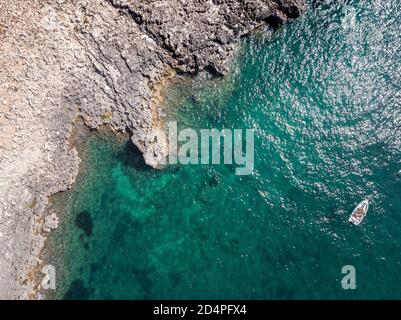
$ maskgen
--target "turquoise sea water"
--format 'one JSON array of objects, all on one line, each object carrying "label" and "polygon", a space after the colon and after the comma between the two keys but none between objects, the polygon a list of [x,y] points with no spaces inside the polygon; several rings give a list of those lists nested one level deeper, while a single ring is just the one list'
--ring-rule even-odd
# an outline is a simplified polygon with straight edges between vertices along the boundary
[{"label": "turquoise sea water", "polygon": [[[60,196],[66,204],[64,217],[52,240],[54,249],[59,253],[56,260],[48,259],[57,266],[58,298],[105,299],[173,299],[210,298],[271,299],[401,298],[401,165],[400,34],[401,4],[395,0],[331,2],[310,9],[303,17],[279,30],[273,36],[258,34],[244,40],[240,54],[231,74],[223,80],[188,79],[178,82],[169,89],[166,103],[168,119],[177,119],[180,128],[255,128],[255,170],[251,176],[235,176],[235,165],[175,165],[158,172],[147,168],[141,158],[129,144],[119,143],[107,136],[94,135],[87,141],[85,165],[74,189]],[[369,213],[360,226],[348,225],[347,219],[354,206],[365,197],[371,201]],[[353,265],[356,270],[356,290],[344,290],[341,286],[343,265]],[[344,5],[352,5],[355,10],[355,24],[341,25]]]}]

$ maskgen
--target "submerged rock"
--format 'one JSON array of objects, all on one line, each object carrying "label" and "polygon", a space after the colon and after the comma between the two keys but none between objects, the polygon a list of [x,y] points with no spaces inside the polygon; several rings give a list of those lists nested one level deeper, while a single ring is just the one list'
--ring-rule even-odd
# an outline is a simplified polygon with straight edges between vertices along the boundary
[{"label": "submerged rock", "polygon": [[65,295],[64,295],[63,299],[68,300],[85,300],[89,298],[90,296],[90,290],[85,286],[84,282],[80,279],[76,279],[71,283],[69,288]]},{"label": "submerged rock", "polygon": [[75,224],[78,228],[82,229],[87,237],[89,237],[92,235],[93,231],[93,221],[91,216],[89,212],[85,210],[84,210],[77,215],[75,219]]}]

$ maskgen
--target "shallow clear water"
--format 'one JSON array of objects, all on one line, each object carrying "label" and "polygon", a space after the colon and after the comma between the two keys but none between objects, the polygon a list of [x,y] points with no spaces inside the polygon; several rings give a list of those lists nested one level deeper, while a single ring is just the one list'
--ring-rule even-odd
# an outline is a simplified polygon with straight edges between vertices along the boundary
[{"label": "shallow clear water", "polygon": [[[276,299],[319,298],[401,298],[401,165],[400,34],[401,5],[396,1],[348,1],[356,10],[355,26],[343,28],[341,24],[344,3],[326,1],[326,5],[310,10],[304,16],[270,36],[255,35],[245,40],[233,73],[223,80],[186,79],[170,88],[166,103],[169,119],[178,119],[180,128],[255,128],[255,170],[251,176],[235,176],[235,165],[175,165],[160,171],[149,170],[130,144],[120,144],[108,137],[94,136],[88,141],[86,167],[73,190],[62,195],[67,204],[65,216],[53,239],[53,248],[60,253],[55,263],[58,273],[58,298],[128,298],[132,299],[161,298],[272,298]],[[354,206],[365,197],[371,201],[369,214],[358,228],[348,224],[347,219]],[[343,290],[340,283],[344,264],[356,267],[356,290]]]}]

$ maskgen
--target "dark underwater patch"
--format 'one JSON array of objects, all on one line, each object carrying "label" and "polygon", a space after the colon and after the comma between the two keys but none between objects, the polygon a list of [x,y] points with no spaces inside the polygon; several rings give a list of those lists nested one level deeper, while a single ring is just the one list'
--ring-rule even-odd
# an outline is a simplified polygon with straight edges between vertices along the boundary
[{"label": "dark underwater patch", "polygon": [[85,210],[79,213],[75,219],[75,224],[79,229],[83,230],[86,236],[89,237],[92,235],[93,231],[93,221],[91,216],[89,212]]},{"label": "dark underwater patch", "polygon": [[123,149],[117,154],[117,159],[123,163],[125,167],[132,168],[133,168],[139,171],[146,172],[152,171],[152,168],[146,164],[142,154],[140,150],[130,141],[129,141],[124,144],[124,145]]},{"label": "dark underwater patch", "polygon": [[151,295],[151,292],[153,287],[153,283],[151,279],[151,273],[155,270],[151,269],[148,269],[150,270],[132,270],[132,274],[141,286],[144,293],[143,299],[149,299]]},{"label": "dark underwater patch", "polygon": [[89,299],[90,295],[90,291],[86,286],[85,288],[84,282],[80,279],[76,279],[71,283],[69,288],[63,298],[65,300],[84,300]]}]

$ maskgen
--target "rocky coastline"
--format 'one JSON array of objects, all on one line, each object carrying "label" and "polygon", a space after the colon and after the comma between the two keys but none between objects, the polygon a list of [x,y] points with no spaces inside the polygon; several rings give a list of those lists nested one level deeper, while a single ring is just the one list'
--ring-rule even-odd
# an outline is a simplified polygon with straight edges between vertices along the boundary
[{"label": "rocky coastline", "polygon": [[69,142],[75,122],[80,118],[93,130],[107,124],[114,132],[128,132],[132,141],[142,153],[147,164],[156,168],[168,151],[167,141],[163,141],[152,130],[163,126],[157,114],[166,81],[178,74],[193,74],[204,70],[220,77],[228,72],[240,38],[263,25],[275,27],[299,16],[305,9],[304,0],[91,0],[38,0],[16,1],[0,0],[0,243],[0,299],[38,299],[34,293],[39,287],[34,274],[39,272],[41,263],[40,255],[49,232],[57,226],[57,216],[48,209],[49,196],[72,187],[77,175],[80,161],[77,151]]}]

